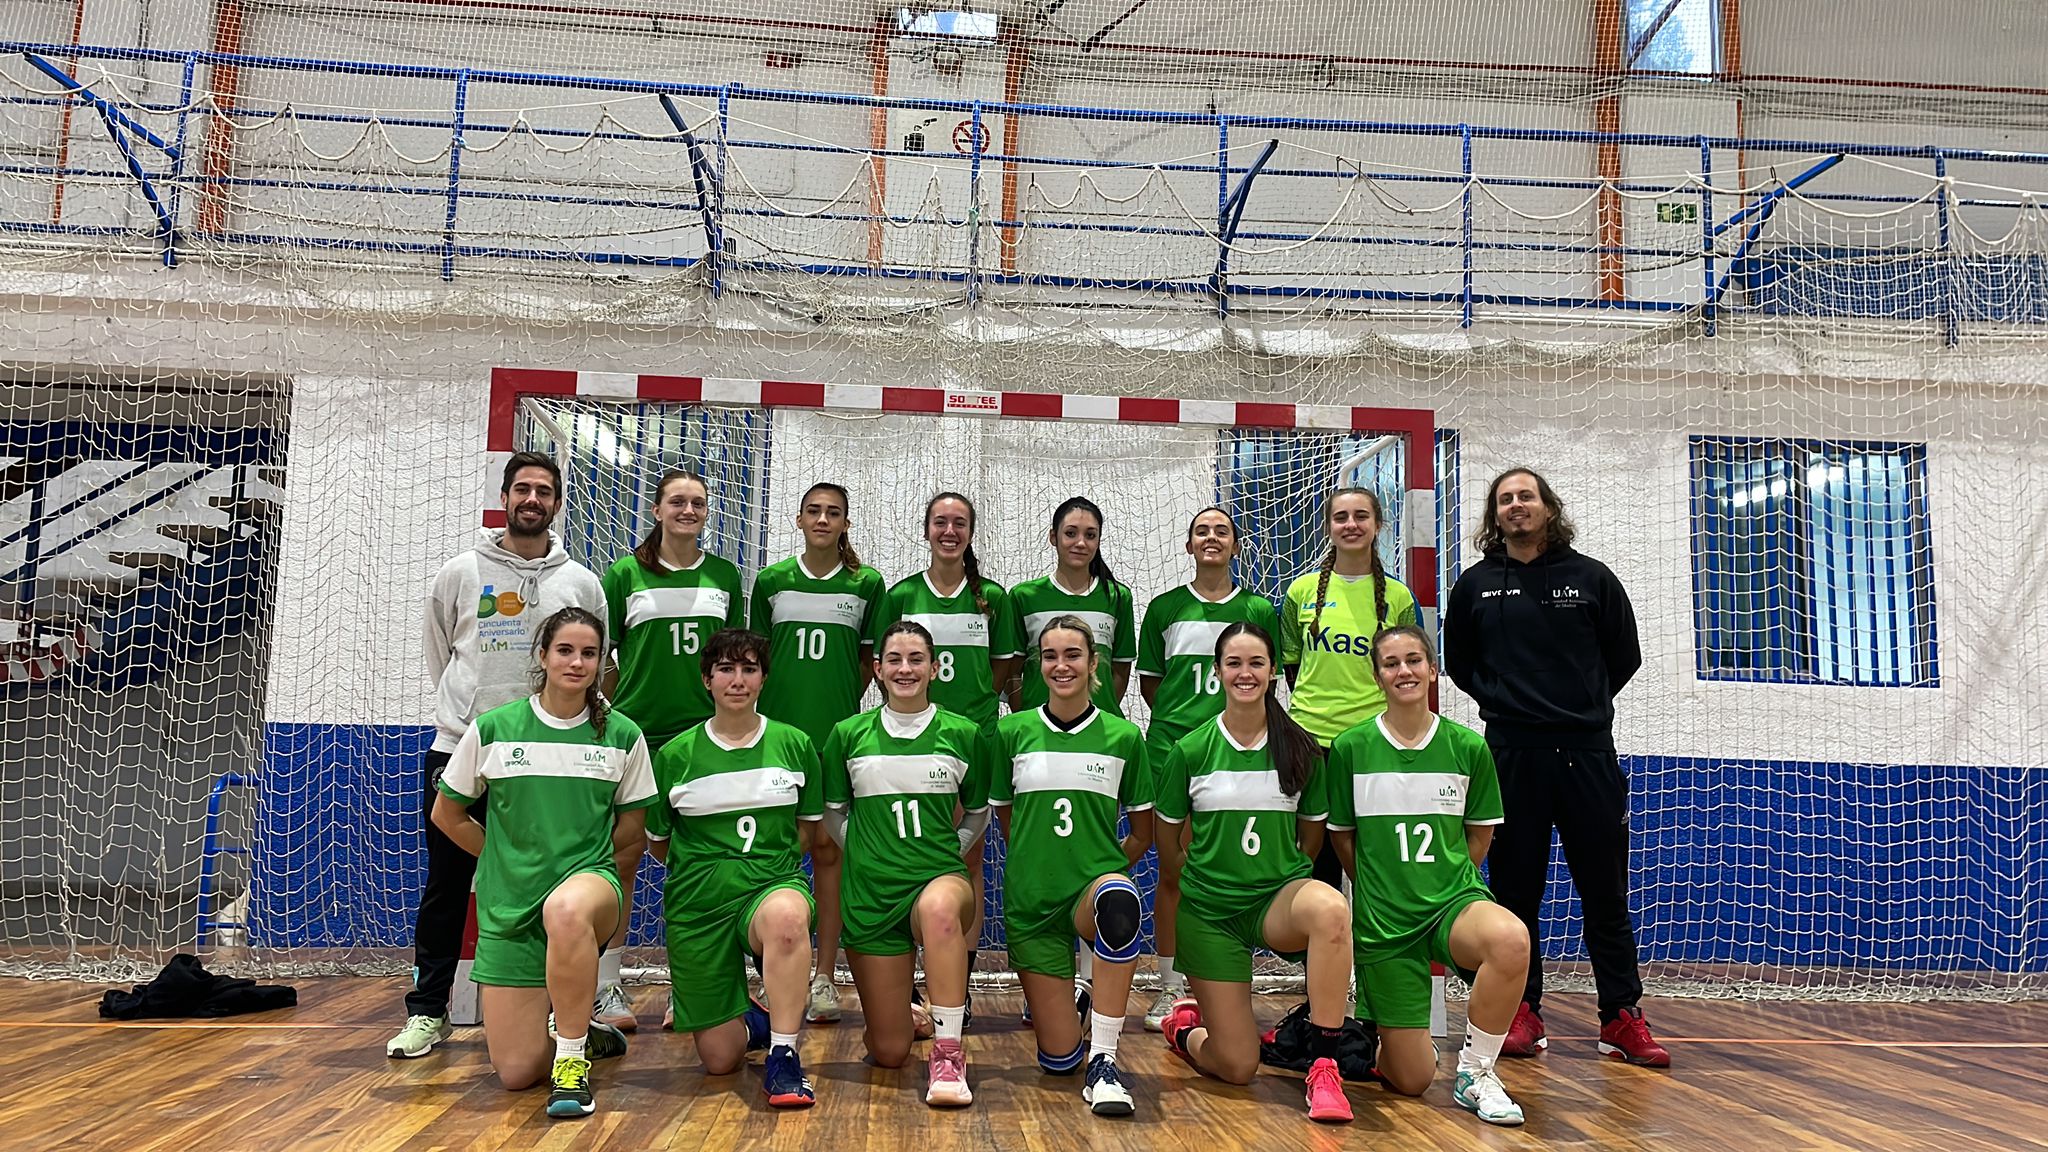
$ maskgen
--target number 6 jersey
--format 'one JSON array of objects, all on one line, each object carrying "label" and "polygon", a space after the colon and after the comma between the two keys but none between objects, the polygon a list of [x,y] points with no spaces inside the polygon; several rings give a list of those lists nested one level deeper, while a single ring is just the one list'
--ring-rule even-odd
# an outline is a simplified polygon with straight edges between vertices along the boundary
[{"label": "number 6 jersey", "polygon": [[1189,733],[1174,745],[1159,778],[1155,811],[1157,819],[1173,824],[1190,823],[1191,841],[1182,874],[1183,916],[1190,911],[1215,921],[1262,908],[1287,883],[1312,875],[1312,863],[1297,843],[1297,820],[1319,821],[1326,818],[1325,781],[1329,774],[1324,764],[1316,764],[1299,796],[1284,794],[1265,739],[1250,747],[1239,746],[1223,727],[1221,716]]},{"label": "number 6 jersey", "polygon": [[1355,953],[1360,964],[1400,951],[1427,932],[1451,905],[1492,897],[1466,847],[1465,826],[1502,823],[1503,809],[1493,758],[1483,738],[1472,730],[1439,715],[1419,748],[1401,748],[1387,735],[1382,716],[1350,728],[1336,739],[1329,758],[1330,829],[1356,831]]}]

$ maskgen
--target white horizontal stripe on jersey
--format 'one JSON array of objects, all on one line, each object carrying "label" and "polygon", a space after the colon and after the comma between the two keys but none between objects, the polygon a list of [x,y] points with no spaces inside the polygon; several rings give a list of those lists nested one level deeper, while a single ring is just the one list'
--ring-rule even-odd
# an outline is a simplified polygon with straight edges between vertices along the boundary
[{"label": "white horizontal stripe on jersey", "polygon": [[641,623],[656,620],[713,617],[723,620],[728,616],[730,601],[728,593],[721,588],[700,586],[679,588],[653,588],[637,591],[628,596],[625,613],[626,628],[631,628]]},{"label": "white horizontal stripe on jersey", "polygon": [[1125,765],[1123,758],[1090,753],[1049,751],[1035,751],[1016,755],[1013,759],[1013,791],[1017,794],[1036,791],[1079,791],[1096,793],[1114,800],[1120,795],[1120,784]]},{"label": "white horizontal stripe on jersey", "polygon": [[921,625],[932,635],[934,644],[940,647],[960,647],[967,646],[987,648],[990,644],[989,619],[980,613],[971,611],[959,613],[917,613],[904,615],[901,619]]},{"label": "white horizontal stripe on jersey", "polygon": [[489,745],[478,774],[488,782],[527,777],[552,777],[603,780],[617,783],[625,776],[630,750],[601,745],[542,742],[505,741]]},{"label": "white horizontal stripe on jersey", "polygon": [[1218,638],[1230,622],[1220,621],[1181,621],[1168,626],[1164,634],[1164,654],[1167,659],[1189,656],[1213,659]]},{"label": "white horizontal stripe on jersey", "polygon": [[1104,612],[1060,610],[1048,612],[1035,612],[1024,616],[1024,636],[1027,652],[1038,651],[1038,640],[1043,629],[1058,617],[1071,615],[1081,619],[1091,627],[1101,659],[1108,660],[1113,649],[1116,621],[1113,615]]},{"label": "white horizontal stripe on jersey", "polygon": [[805,777],[803,773],[782,767],[769,766],[707,775],[680,783],[668,790],[667,801],[671,808],[685,817],[712,816],[730,812],[796,805]]},{"label": "white horizontal stripe on jersey", "polygon": [[865,614],[866,604],[860,597],[847,593],[823,593],[786,590],[772,594],[770,599],[772,620],[776,623],[799,623],[843,626],[858,630]]},{"label": "white horizontal stripe on jersey", "polygon": [[890,754],[853,757],[847,761],[847,768],[854,797],[951,793],[957,791],[967,771],[967,762],[956,757],[940,754]]},{"label": "white horizontal stripe on jersey", "polygon": [[1353,777],[1352,788],[1356,817],[1439,815],[1463,816],[1470,778],[1457,773],[1374,772]]},{"label": "white horizontal stripe on jersey", "polygon": [[1268,769],[1261,771],[1214,771],[1191,777],[1188,783],[1191,810],[1204,812],[1217,811],[1297,811],[1299,798],[1282,792],[1277,770]]}]

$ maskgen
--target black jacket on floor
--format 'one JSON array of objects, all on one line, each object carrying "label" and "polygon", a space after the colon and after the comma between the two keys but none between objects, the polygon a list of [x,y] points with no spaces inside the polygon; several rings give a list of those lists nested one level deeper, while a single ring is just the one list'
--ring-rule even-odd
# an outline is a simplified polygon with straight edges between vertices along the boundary
[{"label": "black jacket on floor", "polygon": [[1636,618],[1621,581],[1603,564],[1566,546],[1552,546],[1526,565],[1497,549],[1462,573],[1451,592],[1443,625],[1444,670],[1479,706],[1487,740],[1495,746],[1612,749],[1613,699],[1642,665]]},{"label": "black jacket on floor", "polygon": [[98,1011],[101,1018],[126,1019],[198,1017],[209,1018],[295,1006],[298,1001],[294,987],[256,984],[253,980],[216,975],[207,971],[192,954],[178,954],[151,983],[135,986],[130,991],[110,990],[104,994]]}]

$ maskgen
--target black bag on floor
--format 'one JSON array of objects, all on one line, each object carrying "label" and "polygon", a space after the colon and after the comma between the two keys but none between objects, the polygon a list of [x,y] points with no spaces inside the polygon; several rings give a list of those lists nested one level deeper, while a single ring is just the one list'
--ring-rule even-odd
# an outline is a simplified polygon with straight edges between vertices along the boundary
[{"label": "black bag on floor", "polygon": [[101,1017],[121,1020],[190,1017],[211,1018],[294,1006],[298,1003],[294,987],[256,984],[254,980],[210,974],[192,954],[179,954],[148,984],[134,986],[130,991],[110,990],[104,994],[98,1010]]},{"label": "black bag on floor", "polygon": [[[1306,1073],[1312,1063],[1311,1042],[1313,1027],[1308,1018],[1308,1004],[1304,1001],[1287,1014],[1274,1029],[1261,1037],[1261,1062],[1269,1066]],[[1373,1026],[1348,1016],[1344,1020],[1337,1059],[1340,1075],[1347,1081],[1377,1081],[1376,1063],[1378,1036]]]}]

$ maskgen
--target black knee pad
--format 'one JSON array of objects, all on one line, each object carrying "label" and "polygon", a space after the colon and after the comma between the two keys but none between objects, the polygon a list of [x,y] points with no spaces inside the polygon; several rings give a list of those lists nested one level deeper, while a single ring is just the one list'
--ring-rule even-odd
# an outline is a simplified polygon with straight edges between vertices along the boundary
[{"label": "black knee pad", "polygon": [[1139,953],[1142,912],[1138,891],[1133,883],[1124,877],[1118,876],[1103,883],[1094,894],[1093,907],[1096,932],[1093,949],[1097,956],[1108,962],[1117,963],[1136,959]]}]

